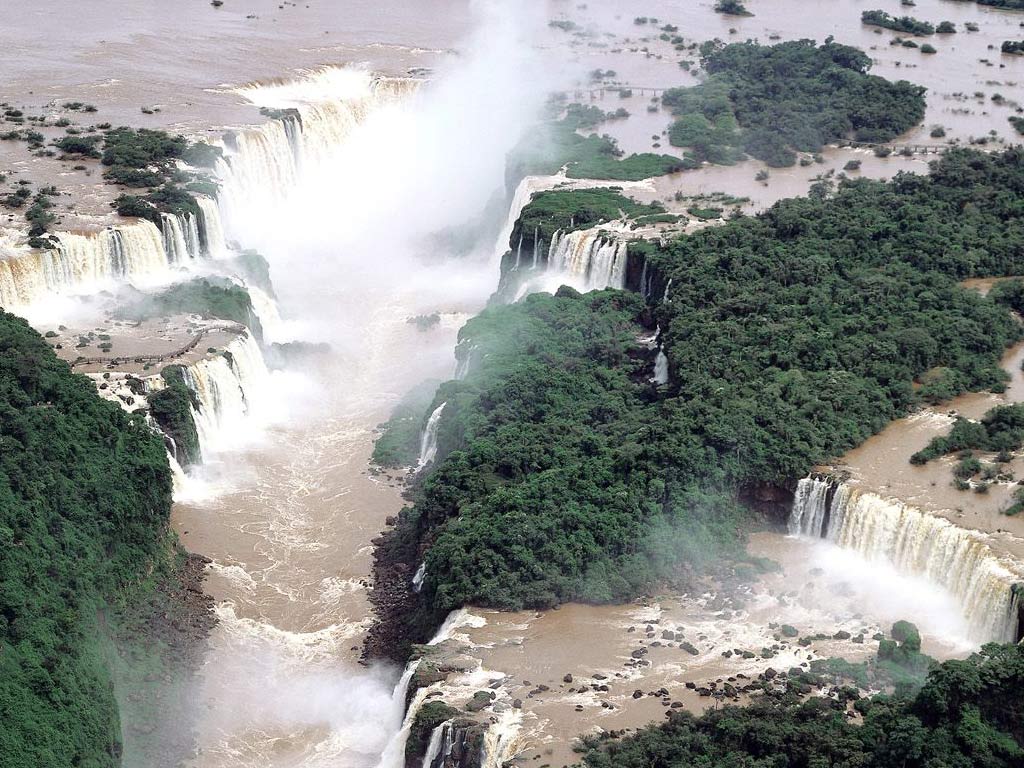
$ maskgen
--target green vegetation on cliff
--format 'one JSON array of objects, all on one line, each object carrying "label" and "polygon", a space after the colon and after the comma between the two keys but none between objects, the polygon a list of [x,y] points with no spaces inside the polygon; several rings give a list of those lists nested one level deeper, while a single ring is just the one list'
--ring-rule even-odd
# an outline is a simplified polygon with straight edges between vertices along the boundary
[{"label": "green vegetation on cliff", "polygon": [[[502,608],[543,607],[567,600],[623,600],[724,557],[738,556],[748,512],[737,501],[744,491],[765,484],[789,484],[812,466],[842,454],[924,399],[946,398],[968,389],[1005,387],[999,356],[1022,332],[1005,307],[958,284],[964,277],[1021,273],[1024,268],[1024,153],[1014,148],[996,156],[956,149],[934,164],[931,176],[900,175],[891,182],[845,181],[836,190],[819,184],[807,198],[782,201],[756,218],[741,217],[664,244],[631,242],[631,260],[646,259],[652,307],[635,294],[612,291],[579,295],[568,289],[488,310],[465,326],[459,340],[480,348],[465,380],[443,384],[434,401],[447,403],[438,432],[438,460],[415,500],[378,552],[378,563],[403,562],[410,573],[425,556],[427,575],[407,621],[420,634],[450,610],[468,603]],[[664,387],[652,386],[653,355],[639,343],[642,326],[659,326],[671,377]],[[939,371],[917,391],[915,379]]]},{"label": "green vegetation on cliff", "polygon": [[719,40],[701,45],[702,63],[709,76],[698,86],[666,90],[662,100],[678,117],[668,134],[672,145],[690,148],[693,160],[731,164],[747,153],[773,166],[790,166],[796,161],[796,151],[817,153],[827,143],[843,139],[871,142],[890,141],[924,119],[924,89],[905,81],[893,82],[867,74],[872,60],[860,50],[829,41],[819,47],[807,40],[764,46],[751,42],[723,45]]},{"label": "green vegetation on cliff", "polygon": [[517,233],[524,237],[524,247],[531,246],[535,235],[538,243],[550,243],[555,231],[569,232],[626,217],[633,218],[638,216],[664,214],[665,208],[658,202],[647,204],[638,203],[622,194],[621,188],[609,187],[605,188],[543,191],[535,194],[523,211],[513,230],[512,241],[518,241]]},{"label": "green vegetation on cliff", "polygon": [[0,637],[0,767],[13,768],[28,766],[113,766],[120,763],[121,735],[104,645],[100,613],[106,603],[130,592],[167,552],[171,478],[162,441],[142,420],[99,398],[90,379],[72,374],[35,331],[20,319],[0,311]]},{"label": "green vegetation on cliff", "polygon": [[193,409],[199,406],[195,395],[185,383],[182,365],[170,365],[161,370],[161,376],[167,386],[148,395],[149,413],[167,436],[174,442],[177,460],[182,467],[187,467],[201,462],[202,458],[198,434],[193,416]]},{"label": "green vegetation on cliff", "polygon": [[386,423],[381,426],[382,432],[375,441],[372,460],[375,464],[387,468],[415,467],[419,455],[421,434],[424,427],[425,417],[439,382],[435,380],[427,380],[413,388],[395,407]]},{"label": "green vegetation on cliff", "polygon": [[135,321],[176,314],[197,314],[204,317],[232,321],[249,327],[257,339],[262,339],[262,328],[254,309],[248,292],[244,287],[225,281],[222,285],[205,278],[194,278],[189,281],[175,284],[155,294],[142,294],[121,304],[115,311],[117,317]]},{"label": "green vegetation on cliff", "polygon": [[780,765],[808,768],[831,766],[859,766],[863,768],[1010,768],[1024,764],[1024,697],[1018,695],[1024,683],[1024,647],[1017,645],[1000,646],[992,644],[964,661],[947,661],[932,671],[923,689],[912,698],[878,696],[855,701],[853,708],[862,718],[862,722],[850,722],[846,700],[821,697],[805,699],[789,691],[759,696],[751,706],[720,708],[697,717],[683,711],[673,711],[663,725],[653,725],[623,739],[587,737],[581,745],[586,768],[645,768],[690,765],[705,768],[766,767]]}]

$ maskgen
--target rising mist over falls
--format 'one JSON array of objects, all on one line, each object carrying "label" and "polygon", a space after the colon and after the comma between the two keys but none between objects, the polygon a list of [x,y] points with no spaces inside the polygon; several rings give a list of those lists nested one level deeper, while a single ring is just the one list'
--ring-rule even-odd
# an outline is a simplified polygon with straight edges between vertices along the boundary
[{"label": "rising mist over falls", "polygon": [[[393,513],[401,502],[387,487],[364,475],[374,425],[385,419],[393,402],[424,377],[449,378],[454,368],[454,333],[468,314],[481,308],[496,284],[497,268],[490,256],[505,213],[505,157],[542,105],[548,84],[529,41],[538,20],[504,7],[480,6],[480,25],[459,53],[426,80],[379,77],[357,69],[326,69],[289,82],[243,87],[237,92],[252,103],[293,115],[229,137],[221,169],[225,236],[267,256],[282,318],[274,340],[327,341],[332,351],[307,365],[300,384],[285,382],[268,398],[288,401],[287,421],[276,420],[241,454],[238,441],[218,458],[216,472],[245,476],[181,517],[190,532],[205,525],[211,546],[210,590],[224,596],[203,677],[204,720],[199,727],[205,766],[274,762],[284,740],[282,764],[348,766],[399,765],[404,747],[405,685],[395,669],[358,667],[358,641],[370,618],[359,574],[368,572],[368,541],[383,524],[383,509]],[[233,435],[236,415],[250,408],[247,399],[226,399],[224,377],[235,366],[218,361],[189,373],[191,389],[220,402],[217,418],[197,420],[205,445],[217,434]],[[440,330],[424,336],[407,319],[436,311],[442,317]],[[231,543],[239,537],[254,549],[249,555]],[[464,247],[454,252],[451,232]]]}]

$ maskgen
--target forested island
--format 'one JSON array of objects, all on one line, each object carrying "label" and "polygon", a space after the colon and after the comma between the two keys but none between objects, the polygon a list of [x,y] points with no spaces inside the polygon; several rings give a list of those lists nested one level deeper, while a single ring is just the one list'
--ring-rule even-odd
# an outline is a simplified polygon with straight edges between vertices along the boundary
[{"label": "forested island", "polygon": [[[812,467],[848,450],[921,401],[943,400],[969,389],[1001,389],[1006,383],[999,356],[1022,332],[1003,304],[960,287],[963,277],[1015,274],[1021,270],[1020,202],[1024,167],[1020,149],[995,154],[955,149],[933,164],[930,176],[900,174],[891,182],[860,180],[818,184],[807,198],[785,200],[757,217],[745,217],[661,244],[632,241],[630,259],[645,261],[648,297],[615,291],[579,295],[569,288],[488,310],[465,326],[459,338],[478,349],[467,377],[441,386],[433,404],[447,403],[438,433],[439,461],[394,530],[385,536],[377,553],[379,623],[369,651],[403,659],[410,642],[423,641],[449,610],[468,604],[505,608],[548,607],[567,600],[616,601],[723,567],[743,567],[743,535],[753,518],[744,501],[766,487],[788,487]],[[652,355],[637,339],[658,326],[670,380],[663,388],[651,383]],[[422,591],[411,594],[406,584],[422,559],[427,563]],[[640,289],[636,261],[632,262],[630,287]]]},{"label": "forested island", "polygon": [[697,86],[668,90],[661,101],[678,116],[668,135],[673,146],[687,147],[693,160],[727,164],[742,159],[744,152],[773,166],[791,166],[797,161],[796,152],[818,153],[825,144],[849,137],[867,143],[889,142],[924,119],[924,89],[905,81],[893,82],[868,74],[872,59],[860,50],[829,40],[819,46],[805,40],[766,46],[751,42],[724,45],[718,40],[701,45],[701,62],[709,76]]}]

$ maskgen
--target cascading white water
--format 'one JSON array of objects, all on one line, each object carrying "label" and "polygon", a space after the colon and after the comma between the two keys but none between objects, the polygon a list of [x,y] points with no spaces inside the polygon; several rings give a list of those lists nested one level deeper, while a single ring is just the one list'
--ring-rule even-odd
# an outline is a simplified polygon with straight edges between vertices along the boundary
[{"label": "cascading white water", "polygon": [[414,575],[412,581],[413,590],[417,593],[420,592],[424,580],[426,575],[426,563],[424,560],[420,565]]},{"label": "cascading white water", "polygon": [[567,234],[558,231],[553,235],[549,250],[547,270],[566,277],[587,289],[624,288],[628,253],[626,243],[617,240],[598,230],[578,230]]},{"label": "cascading white water", "polygon": [[482,747],[481,768],[501,768],[515,757],[519,746],[519,739],[522,717],[521,710],[508,709],[501,713],[485,732]]},{"label": "cascading white water", "polygon": [[[0,260],[0,304],[7,306],[26,305],[48,294],[64,294],[85,291],[112,280],[131,280],[156,276],[169,270],[171,262],[163,234],[151,221],[139,220],[132,223],[110,227],[92,234],[56,233],[57,247],[53,248],[22,251],[13,257]],[[179,244],[187,252],[180,221],[174,216],[177,231],[175,248]]]},{"label": "cascading white water", "polygon": [[432,732],[430,740],[422,762],[422,768],[441,768],[446,757],[450,754],[452,747],[452,740],[451,721],[447,721],[437,726]]},{"label": "cascading white water", "polygon": [[237,438],[244,420],[258,408],[258,393],[268,373],[262,354],[250,333],[246,330],[227,346],[225,353],[204,359],[184,368],[183,374],[186,384],[195,395],[199,405],[191,409],[204,459],[211,453],[233,443]]},{"label": "cascading white water", "polygon": [[265,341],[274,341],[280,339],[283,322],[276,301],[260,288],[252,285],[244,285],[249,295],[253,310],[259,320],[264,333]]},{"label": "cascading white water", "polygon": [[168,262],[172,264],[181,264],[193,257],[186,240],[183,224],[183,218],[176,214],[161,214],[163,243]]},{"label": "cascading white water", "polygon": [[446,403],[441,403],[431,414],[425,427],[421,440],[419,459],[417,465],[417,470],[421,470],[433,461],[437,452],[437,432],[440,418]]},{"label": "cascading white water", "polygon": [[659,385],[663,385],[669,382],[669,369],[668,358],[660,347],[655,360],[654,373],[651,381]]},{"label": "cascading white water", "polygon": [[480,348],[479,344],[463,341],[458,344],[455,351],[456,357],[456,365],[453,377],[456,380],[464,380],[469,373],[473,365]]},{"label": "cascading white water", "polygon": [[1019,564],[1007,562],[989,547],[985,533],[961,528],[944,518],[874,493],[859,491],[831,478],[808,477],[799,482],[789,521],[790,533],[824,538],[841,547],[857,551],[867,559],[886,561],[903,573],[922,577],[951,593],[958,602],[969,625],[972,639],[980,641],[1016,641],[1019,604],[1013,585],[1024,580]]},{"label": "cascading white water", "polygon": [[199,208],[200,214],[197,224],[197,237],[206,256],[211,259],[219,259],[227,255],[228,249],[223,230],[219,206],[216,200],[203,196],[196,196],[196,201]]},{"label": "cascading white water", "polygon": [[[558,179],[554,177],[543,177],[527,176],[520,181],[515,190],[506,219],[500,231],[495,245],[494,262],[499,264],[501,259],[511,246],[511,237],[516,224],[520,217],[523,210],[536,192],[549,189],[557,183]],[[535,246],[533,266],[536,266],[536,248]]]},{"label": "cascading white water", "polygon": [[281,202],[300,180],[303,168],[312,168],[326,159],[369,114],[386,105],[399,102],[417,89],[421,81],[410,78],[386,78],[355,69],[328,67],[304,74],[299,80],[267,85],[257,84],[237,89],[237,93],[256,105],[284,112],[260,125],[235,132],[226,140],[226,154],[216,169],[222,183],[220,199],[227,211],[229,223],[247,218],[236,213],[268,211]]}]

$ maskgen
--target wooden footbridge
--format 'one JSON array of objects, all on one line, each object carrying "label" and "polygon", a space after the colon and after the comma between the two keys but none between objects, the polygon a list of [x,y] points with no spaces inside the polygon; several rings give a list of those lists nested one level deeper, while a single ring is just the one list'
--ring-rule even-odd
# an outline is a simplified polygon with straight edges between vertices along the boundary
[{"label": "wooden footbridge", "polygon": [[604,99],[606,94],[619,95],[623,92],[627,92],[633,95],[658,97],[670,88],[661,87],[641,86],[623,84],[621,85],[613,85],[603,86],[587,89],[579,89],[574,92],[574,98],[578,100],[587,97],[592,101]]}]

